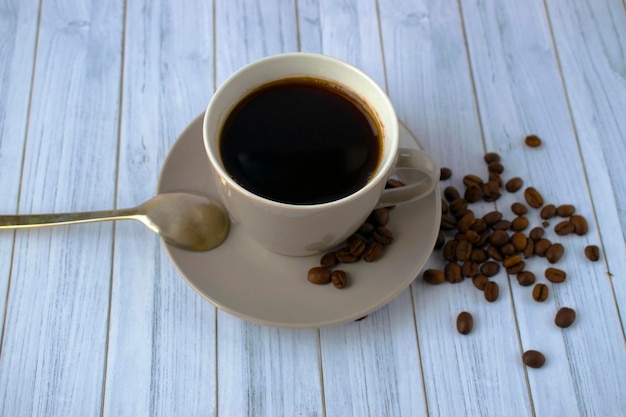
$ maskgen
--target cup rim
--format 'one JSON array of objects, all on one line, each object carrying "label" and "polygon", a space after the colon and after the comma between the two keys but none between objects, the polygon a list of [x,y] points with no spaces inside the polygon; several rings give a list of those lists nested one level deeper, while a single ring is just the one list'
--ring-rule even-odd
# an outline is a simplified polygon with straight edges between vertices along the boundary
[{"label": "cup rim", "polygon": [[[256,202],[278,208],[286,208],[303,211],[313,209],[329,208],[337,205],[341,205],[366,193],[377,185],[390,171],[397,156],[399,128],[395,110],[387,94],[378,83],[362,70],[347,62],[337,58],[321,54],[305,52],[288,52],[267,56],[247,64],[237,70],[227,77],[215,91],[205,111],[203,122],[203,140],[206,153],[214,170],[216,170],[221,181],[227,182],[229,186]],[[386,159],[380,161],[374,174],[365,185],[353,193],[335,200],[321,203],[307,204],[297,204],[281,202],[260,196],[250,191],[236,182],[223,166],[220,158],[211,151],[211,145],[208,133],[209,125],[209,115],[216,105],[216,100],[228,86],[232,82],[246,72],[257,66],[264,65],[271,61],[289,60],[297,57],[301,58],[318,59],[346,67],[366,81],[380,98],[385,106],[391,111],[392,116],[388,122],[381,126],[384,139],[389,135],[394,135],[396,139],[389,142],[383,141],[384,149],[383,153],[388,155]],[[293,74],[293,76],[306,76],[312,74]],[[343,85],[341,81],[329,79],[328,80]],[[311,75],[315,77],[326,78],[321,76]],[[269,80],[265,83],[273,81]]]}]

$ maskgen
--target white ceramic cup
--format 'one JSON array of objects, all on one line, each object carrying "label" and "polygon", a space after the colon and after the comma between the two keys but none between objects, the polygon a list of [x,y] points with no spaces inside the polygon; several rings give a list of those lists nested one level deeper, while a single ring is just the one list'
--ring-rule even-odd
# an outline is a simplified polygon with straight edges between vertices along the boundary
[{"label": "white ceramic cup", "polygon": [[[399,137],[397,116],[387,95],[370,77],[360,70],[342,61],[327,56],[307,53],[287,53],[267,57],[243,67],[228,78],[216,91],[207,108],[204,119],[203,131],[205,148],[214,172],[220,198],[234,222],[238,223],[242,230],[268,250],[287,255],[302,256],[314,254],[335,247],[357,230],[374,208],[399,204],[417,199],[431,193],[438,181],[440,172],[437,163],[428,153],[414,149],[398,148]],[[269,82],[287,78],[303,76],[317,78],[337,83],[356,94],[368,104],[382,131],[382,155],[377,169],[365,186],[347,197],[321,204],[299,205],[277,202],[256,195],[239,185],[225,169],[220,156],[220,136],[223,124],[233,107],[251,91]],[[405,187],[384,190],[388,179],[393,173],[410,181]]]}]

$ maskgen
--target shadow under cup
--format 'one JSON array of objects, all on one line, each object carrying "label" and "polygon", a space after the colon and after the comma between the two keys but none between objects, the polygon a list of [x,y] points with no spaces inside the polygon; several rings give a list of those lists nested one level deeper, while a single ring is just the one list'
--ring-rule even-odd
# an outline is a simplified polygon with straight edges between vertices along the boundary
[{"label": "shadow under cup", "polygon": [[[204,140],[207,153],[216,178],[220,198],[234,221],[240,225],[243,231],[252,237],[265,248],[282,254],[300,256],[315,254],[338,245],[358,228],[377,204],[383,191],[389,173],[396,159],[398,144],[398,124],[394,109],[384,91],[366,74],[344,62],[322,55],[299,53],[272,56],[253,63],[234,73],[216,92],[208,106],[204,121]],[[234,172],[229,172],[225,166],[227,162],[221,150],[221,140],[237,110],[252,92],[267,91],[266,85],[291,85],[293,80],[318,80],[326,90],[339,90],[354,107],[364,106],[376,125],[369,128],[376,132],[378,143],[373,173],[368,172],[366,182],[356,190],[331,201],[281,202],[271,198],[265,198],[243,186]],[[265,141],[271,136],[258,133],[258,129],[243,130],[239,133],[255,151],[249,154],[264,154]],[[261,164],[272,167],[269,183],[280,181],[283,165],[279,163],[272,165],[272,158]],[[306,152],[301,152],[296,156],[289,156],[284,160],[296,167],[307,163]],[[261,101],[261,123],[272,117],[272,109]],[[284,99],[289,101],[296,110],[303,105],[296,99]],[[319,161],[317,169],[324,170],[324,161]],[[236,159],[249,159],[249,155],[239,155]],[[290,111],[289,104],[282,110]],[[248,140],[253,133],[255,140]],[[290,119],[283,123],[289,125]],[[336,123],[340,127],[345,123]]]}]

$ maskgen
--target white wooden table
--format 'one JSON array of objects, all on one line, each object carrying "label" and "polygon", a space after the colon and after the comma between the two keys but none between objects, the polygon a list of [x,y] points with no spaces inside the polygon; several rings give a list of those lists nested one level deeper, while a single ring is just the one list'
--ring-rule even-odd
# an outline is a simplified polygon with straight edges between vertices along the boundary
[{"label": "white wooden table", "polygon": [[[162,0],[6,0],[0,3],[0,211],[5,214],[91,210],[135,206],[153,195],[164,158],[183,129],[203,111],[216,87],[237,68],[260,57],[287,51],[319,52],[344,59],[362,68],[387,89],[401,119],[443,165],[454,169],[450,184],[460,188],[464,173],[485,174],[484,152],[499,152],[506,167],[502,177],[520,176],[553,203],[572,203],[590,222],[588,235],[560,237],[567,253],[558,265],[569,273],[566,283],[550,286],[551,296],[544,304],[533,301],[528,288],[499,272],[500,298],[488,304],[470,282],[429,286],[419,277],[393,301],[361,321],[321,329],[291,330],[254,325],[215,308],[190,288],[171,265],[157,237],[140,223],[126,222],[0,232],[0,414],[8,416],[188,416],[463,416],[626,416],[626,273],[626,14],[623,0],[442,1],[438,0],[203,0],[174,2]],[[554,312],[563,305],[575,308],[579,317],[571,328],[559,329],[553,323]],[[543,351],[547,364],[538,370],[522,366],[520,356],[527,348]],[[464,309],[474,314],[475,328],[469,336],[456,333],[455,318]],[[601,248],[600,262],[586,261],[581,250],[591,243]],[[504,214],[521,195],[505,193],[496,205]],[[543,137],[544,145],[533,150],[522,143],[529,132]],[[434,253],[426,267],[442,268],[441,253]],[[535,258],[528,263],[540,276],[546,261]]]}]

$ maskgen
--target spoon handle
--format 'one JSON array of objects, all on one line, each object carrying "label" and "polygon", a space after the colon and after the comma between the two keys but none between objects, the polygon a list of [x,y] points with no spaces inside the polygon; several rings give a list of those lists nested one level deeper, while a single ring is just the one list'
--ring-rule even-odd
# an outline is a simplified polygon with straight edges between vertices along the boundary
[{"label": "spoon handle", "polygon": [[139,219],[140,216],[136,207],[131,209],[125,209],[85,212],[49,214],[2,215],[0,215],[0,230],[5,229],[32,228],[59,225],[115,220],[134,219]]}]

